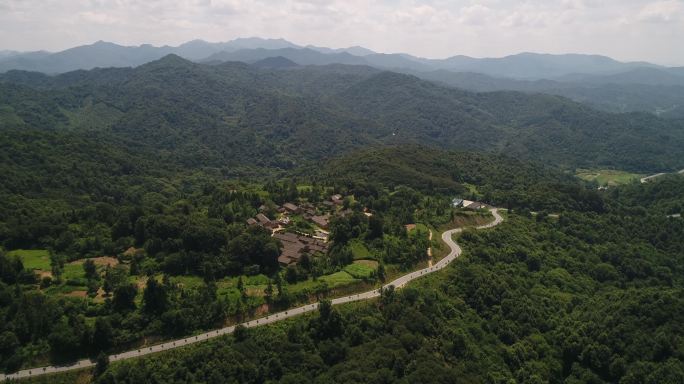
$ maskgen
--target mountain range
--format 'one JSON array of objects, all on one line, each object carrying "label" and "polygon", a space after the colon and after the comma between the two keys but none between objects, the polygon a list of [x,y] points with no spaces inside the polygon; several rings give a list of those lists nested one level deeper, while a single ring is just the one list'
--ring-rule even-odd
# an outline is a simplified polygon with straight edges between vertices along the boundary
[{"label": "mountain range", "polygon": [[361,148],[411,143],[451,149],[487,151],[568,168],[604,166],[639,171],[657,171],[681,167],[684,156],[684,121],[670,121],[647,114],[615,114],[598,111],[558,96],[505,91],[478,93],[442,86],[415,76],[382,70],[368,66],[338,64],[301,66],[283,57],[262,60],[251,65],[237,62],[201,65],[174,55],[167,55],[161,59],[133,68],[115,68],[74,71],[53,77],[35,72],[12,71],[0,76],[0,129],[25,131],[68,132],[113,143],[182,167],[214,167],[229,172],[251,167],[255,169],[288,169]]},{"label": "mountain range", "polygon": [[200,40],[194,40],[175,47],[169,46],[156,47],[148,44],[137,46],[124,46],[102,41],[89,45],[79,46],[55,53],[39,52],[20,53],[16,52],[0,55],[0,71],[15,69],[39,71],[46,73],[60,73],[80,69],[91,69],[97,67],[116,67],[137,66],[172,53],[192,61],[255,61],[274,56],[283,56],[301,65],[318,65],[334,63],[368,65],[386,69],[401,68],[421,71],[444,70],[459,72],[477,72],[493,76],[527,79],[556,78],[577,74],[615,74],[637,68],[667,68],[644,62],[623,63],[604,56],[572,54],[559,55],[524,53],[498,58],[474,58],[460,55],[442,59],[427,59],[401,53],[391,54],[380,53],[358,46],[339,49],[310,46],[300,46],[282,39],[239,38],[226,42],[212,43]]},{"label": "mountain range", "polygon": [[475,58],[464,56],[455,56],[444,59],[427,59],[401,53],[393,54],[378,53],[359,46],[336,49],[312,46],[301,46],[282,39],[239,38],[226,42],[212,43],[200,40],[195,40],[176,46],[156,47],[148,44],[137,46],[123,46],[102,41],[53,53],[42,51],[24,53],[12,51],[0,51],[0,73],[15,70],[35,71],[50,74],[57,74],[83,69],[118,67],[135,67],[174,54],[194,62],[213,64],[235,61],[251,64],[258,62],[266,63],[276,57],[286,59],[295,65],[319,65],[341,64],[365,66],[409,74],[444,85],[480,92],[507,90],[563,96],[609,112],[649,112],[667,118],[684,118],[684,67],[669,68],[645,62],[620,62],[604,56],[572,54],[560,55],[525,53],[498,58]]}]

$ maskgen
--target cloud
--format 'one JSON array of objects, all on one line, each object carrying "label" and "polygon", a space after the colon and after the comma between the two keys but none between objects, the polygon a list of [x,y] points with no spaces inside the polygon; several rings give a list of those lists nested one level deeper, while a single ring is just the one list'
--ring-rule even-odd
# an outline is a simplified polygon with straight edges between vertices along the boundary
[{"label": "cloud", "polygon": [[458,21],[463,24],[470,25],[486,25],[491,19],[493,15],[494,11],[490,8],[481,4],[475,4],[462,8],[459,12],[459,16]]},{"label": "cloud", "polygon": [[81,12],[77,15],[86,22],[98,24],[114,24],[120,21],[116,18],[106,13],[87,11],[89,12]]},{"label": "cloud", "polygon": [[660,1],[647,4],[642,8],[637,17],[641,21],[656,23],[683,22],[684,20],[683,16],[684,10],[684,6],[681,1],[673,0],[668,1]]},{"label": "cloud", "polygon": [[681,45],[680,39],[684,34],[684,0],[380,0],[376,1],[358,0],[0,0],[0,49],[34,50],[39,49],[57,50],[101,40],[131,45],[149,43],[157,45],[176,44],[197,38],[213,41],[224,41],[239,37],[256,36],[287,39],[299,44],[337,47],[360,45],[382,52],[405,52],[428,57],[444,57],[459,54],[475,56],[500,56],[525,51],[601,53],[625,60],[646,60],[684,64],[684,53],[671,48]]}]

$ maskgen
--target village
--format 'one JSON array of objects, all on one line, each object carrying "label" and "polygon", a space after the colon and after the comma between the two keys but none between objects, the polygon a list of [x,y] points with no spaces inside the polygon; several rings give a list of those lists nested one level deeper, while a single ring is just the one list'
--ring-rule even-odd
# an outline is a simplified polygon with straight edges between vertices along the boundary
[{"label": "village", "polygon": [[[277,261],[283,266],[296,265],[304,255],[326,254],[330,245],[328,241],[330,220],[335,216],[343,217],[352,213],[352,209],[344,208],[344,197],[339,194],[333,194],[329,199],[317,204],[306,202],[299,205],[293,202],[287,202],[280,206],[275,205],[270,207],[265,205],[259,206],[259,212],[255,217],[247,219],[247,224],[251,226],[259,226],[269,230],[274,238],[280,241],[283,247]],[[365,215],[371,215],[366,209]]]},{"label": "village", "polygon": [[[271,232],[272,236],[283,245],[278,259],[279,264],[284,267],[297,264],[304,255],[311,256],[318,254],[326,254],[330,246],[329,239],[329,227],[331,219],[336,216],[343,217],[354,212],[349,208],[345,208],[345,197],[339,194],[333,194],[329,199],[317,204],[306,202],[299,204],[292,202],[286,202],[281,206],[275,205],[271,206],[263,205],[258,208],[259,213],[246,221],[249,226],[259,226]],[[454,198],[451,207],[469,210],[489,209],[487,205],[476,201]],[[371,212],[366,208],[362,209],[366,216],[372,216]]]}]

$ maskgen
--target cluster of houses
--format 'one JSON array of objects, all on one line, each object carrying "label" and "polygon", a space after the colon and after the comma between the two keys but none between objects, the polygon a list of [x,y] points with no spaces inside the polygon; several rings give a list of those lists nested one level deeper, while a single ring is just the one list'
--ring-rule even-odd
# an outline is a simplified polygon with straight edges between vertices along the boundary
[{"label": "cluster of houses", "polygon": [[[271,231],[273,237],[280,241],[283,246],[281,254],[278,259],[279,263],[284,266],[296,264],[305,255],[312,255],[316,253],[327,253],[329,247],[328,240],[328,231],[331,215],[339,215],[343,216],[351,212],[350,210],[342,210],[338,209],[343,203],[343,196],[336,194],[317,206],[311,203],[304,203],[300,205],[290,202],[285,203],[281,206],[275,206],[278,218],[270,219],[265,213],[268,209],[264,204],[259,209],[259,213],[254,217],[247,220],[248,225],[258,225]],[[286,231],[291,224],[293,215],[297,215],[314,225],[315,235]]]},{"label": "cluster of houses", "polygon": [[488,209],[489,207],[485,204],[480,202],[467,200],[458,198],[454,198],[453,200],[452,198],[452,207],[455,208],[462,208],[472,210]]},{"label": "cluster of houses", "polygon": [[278,257],[278,261],[281,265],[286,266],[298,263],[304,255],[309,255],[317,253],[327,253],[328,249],[328,243],[313,237],[305,236],[289,232],[277,232],[272,236],[280,241],[283,246],[280,256]]}]

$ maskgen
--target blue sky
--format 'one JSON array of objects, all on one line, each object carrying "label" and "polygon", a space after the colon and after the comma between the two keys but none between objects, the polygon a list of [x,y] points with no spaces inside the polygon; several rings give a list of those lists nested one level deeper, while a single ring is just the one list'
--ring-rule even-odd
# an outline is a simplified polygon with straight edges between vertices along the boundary
[{"label": "blue sky", "polygon": [[197,38],[212,41],[224,41],[239,37],[281,37],[296,43],[335,47],[360,45],[382,52],[404,52],[426,57],[446,57],[459,54],[481,57],[496,57],[525,51],[555,53],[590,53],[603,54],[622,60],[643,60],[670,65],[684,65],[684,0],[535,0],[433,1],[399,0],[369,1],[349,0],[145,0],[0,0],[0,49],[27,50],[47,49],[53,51],[101,40],[130,45],[145,43],[174,45]]}]

